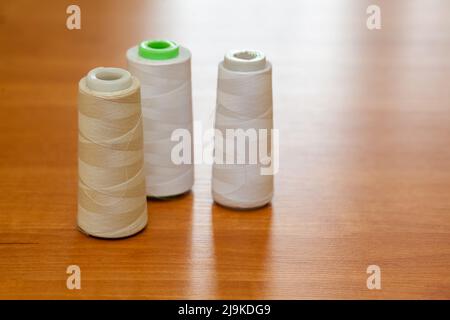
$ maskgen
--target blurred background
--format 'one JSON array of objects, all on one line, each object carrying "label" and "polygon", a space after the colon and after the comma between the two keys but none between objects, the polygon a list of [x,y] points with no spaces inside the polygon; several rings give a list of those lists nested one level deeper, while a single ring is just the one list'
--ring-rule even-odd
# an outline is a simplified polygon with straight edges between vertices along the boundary
[{"label": "blurred background", "polygon": [[[450,2],[445,0],[345,1],[210,1],[205,0],[175,1],[20,1],[0,2],[0,252],[0,297],[5,298],[288,298],[450,298]],[[77,83],[90,69],[100,66],[126,67],[125,51],[142,40],[154,38],[171,39],[192,50],[194,119],[202,121],[205,129],[213,125],[218,65],[227,50],[246,48],[262,50],[273,64],[274,124],[280,131],[280,171],[277,175],[273,205],[245,215],[213,205],[210,194],[210,167],[198,165],[193,193],[170,202],[149,202],[150,225],[142,235],[120,242],[108,242],[90,239],[76,231],[77,135]],[[81,292],[69,292],[65,287],[65,267],[72,262],[80,265],[86,277]],[[366,289],[366,267],[371,264],[380,265],[383,273],[382,291]],[[81,7],[81,30],[66,29],[67,7],[73,3]],[[373,3],[381,8],[381,30],[368,30],[366,8]]]}]

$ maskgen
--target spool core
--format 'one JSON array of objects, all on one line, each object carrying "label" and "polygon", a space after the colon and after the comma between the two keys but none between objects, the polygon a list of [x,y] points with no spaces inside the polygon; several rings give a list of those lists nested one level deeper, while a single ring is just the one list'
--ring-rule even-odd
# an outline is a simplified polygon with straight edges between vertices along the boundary
[{"label": "spool core", "polygon": [[261,51],[253,50],[232,50],[227,52],[224,58],[223,66],[229,70],[241,72],[247,72],[258,71],[264,69],[266,65],[266,59],[265,55]]},{"label": "spool core", "polygon": [[179,45],[172,41],[164,40],[146,40],[141,42],[139,46],[138,51],[139,56],[146,59],[157,60],[166,60],[174,58],[179,55]]},{"label": "spool core", "polygon": [[90,71],[86,77],[86,84],[88,88],[94,91],[105,92],[113,92],[127,89],[132,85],[132,81],[131,74],[126,70],[120,68],[104,67],[99,67]]}]

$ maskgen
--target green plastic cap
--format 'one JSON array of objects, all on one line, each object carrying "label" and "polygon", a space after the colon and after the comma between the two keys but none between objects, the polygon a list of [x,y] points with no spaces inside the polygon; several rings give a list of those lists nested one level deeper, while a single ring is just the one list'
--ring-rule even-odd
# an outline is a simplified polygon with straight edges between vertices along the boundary
[{"label": "green plastic cap", "polygon": [[138,52],[140,57],[147,59],[156,60],[166,60],[174,58],[179,55],[179,45],[172,41],[162,40],[147,40],[140,43]]}]

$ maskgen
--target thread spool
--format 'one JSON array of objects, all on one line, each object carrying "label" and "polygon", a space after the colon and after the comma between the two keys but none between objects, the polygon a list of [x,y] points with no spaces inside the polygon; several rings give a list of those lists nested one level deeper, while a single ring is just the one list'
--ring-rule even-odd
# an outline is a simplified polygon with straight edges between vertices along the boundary
[{"label": "thread spool", "polygon": [[[168,197],[182,194],[190,190],[194,184],[193,147],[192,134],[193,130],[191,80],[191,55],[189,50],[170,41],[162,40],[143,41],[139,46],[131,48],[127,51],[128,69],[132,75],[138,78],[141,83],[141,93],[144,127],[144,151],[145,163],[144,168],[146,179],[146,195],[152,197]],[[190,134],[191,139],[189,143],[191,152],[188,163],[175,164],[171,159],[172,149],[180,142],[171,140],[172,132],[178,129],[183,129]]]},{"label": "thread spool", "polygon": [[147,207],[145,191],[145,181],[143,173],[143,135],[139,88],[139,81],[124,69],[100,67],[92,70],[79,83],[78,105],[79,117],[79,148],[78,226],[80,230],[89,235],[105,238],[118,238],[130,236],[142,230],[147,225]]},{"label": "thread spool", "polygon": [[[212,193],[214,201],[224,206],[240,209],[249,209],[261,207],[269,203],[273,195],[273,175],[262,175],[261,170],[264,163],[261,158],[255,163],[249,162],[250,143],[256,143],[259,147],[260,143],[267,143],[268,153],[271,153],[271,131],[273,127],[272,96],[272,67],[262,52],[253,50],[236,50],[227,52],[223,61],[219,64],[216,114],[215,121],[215,129],[221,133],[224,140],[224,147],[218,145],[216,140],[215,148],[216,158],[213,165],[212,182]],[[247,140],[244,148],[240,148],[236,142],[233,148],[227,148],[227,129],[241,129],[245,131],[252,129],[259,133],[261,129],[267,129],[267,135],[252,137]],[[225,163],[231,151],[238,158],[244,155],[246,159],[245,163]],[[217,154],[219,150],[223,153],[222,164],[217,162]]]}]

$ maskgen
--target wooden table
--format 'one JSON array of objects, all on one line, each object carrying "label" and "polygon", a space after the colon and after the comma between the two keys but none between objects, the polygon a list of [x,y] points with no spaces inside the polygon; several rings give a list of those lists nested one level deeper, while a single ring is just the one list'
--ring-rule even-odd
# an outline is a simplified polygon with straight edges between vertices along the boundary
[{"label": "wooden table", "polygon": [[[176,299],[185,298],[269,298],[282,299],[325,298],[450,298],[450,1],[376,1],[382,9],[382,30],[368,30],[366,25],[368,1],[242,1],[236,11],[229,1],[75,1],[81,8],[81,30],[66,30],[66,1],[7,1],[0,3],[0,104],[0,298],[99,298]],[[276,176],[276,193],[271,206],[251,212],[237,212],[214,205],[210,193],[210,166],[197,165],[195,186],[191,194],[168,201],[149,201],[149,225],[145,231],[129,239],[110,241],[90,238],[76,230],[77,192],[77,82],[95,66],[126,66],[125,50],[146,38],[170,38],[192,50],[194,118],[211,127],[214,114],[217,65],[227,49],[247,47],[263,50],[273,63],[274,77],[275,125],[280,131],[280,171]],[[66,289],[66,267],[77,264],[81,269],[81,290]],[[369,290],[366,286],[368,265],[381,267],[382,290]]]}]

